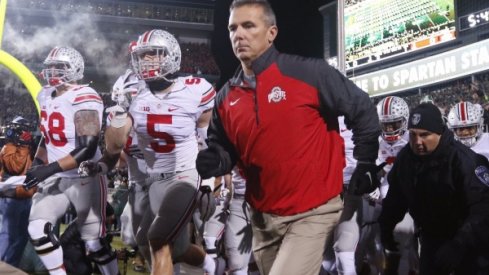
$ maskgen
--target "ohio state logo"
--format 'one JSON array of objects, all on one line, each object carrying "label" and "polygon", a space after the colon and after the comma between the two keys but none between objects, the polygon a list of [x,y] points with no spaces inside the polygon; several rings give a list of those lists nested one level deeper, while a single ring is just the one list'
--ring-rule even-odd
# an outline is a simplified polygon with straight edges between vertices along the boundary
[{"label": "ohio state logo", "polygon": [[421,119],[421,115],[419,113],[415,113],[414,115],[413,113],[412,120],[412,125],[418,125],[418,123],[419,123]]},{"label": "ohio state logo", "polygon": [[272,88],[272,89],[268,95],[268,102],[270,103],[272,102],[277,103],[281,101],[282,100],[286,100],[286,92],[281,89],[279,86]]}]

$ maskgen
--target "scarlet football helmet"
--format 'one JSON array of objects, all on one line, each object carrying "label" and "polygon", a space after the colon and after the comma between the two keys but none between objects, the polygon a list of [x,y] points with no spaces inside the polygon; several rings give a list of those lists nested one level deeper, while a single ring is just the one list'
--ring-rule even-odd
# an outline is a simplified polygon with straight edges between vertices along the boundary
[{"label": "scarlet football helmet", "polygon": [[74,49],[70,47],[56,47],[52,49],[43,63],[45,67],[42,72],[43,78],[47,81],[49,85],[54,87],[59,86],[63,84],[79,80],[83,78],[84,68],[84,60],[80,53]]},{"label": "scarlet football helmet", "polygon": [[409,118],[409,108],[406,102],[402,98],[394,96],[388,96],[380,101],[377,105],[377,112],[378,114],[382,132],[381,136],[385,141],[390,142],[394,142],[400,139],[407,129],[407,122]]},{"label": "scarlet football helmet", "polygon": [[138,74],[140,78],[146,81],[152,81],[162,79],[169,81],[167,78],[168,75],[175,73],[180,69],[181,57],[181,52],[179,44],[173,35],[168,32],[163,30],[156,29],[154,30],[148,31],[141,35],[131,50],[131,58],[133,70]]},{"label": "scarlet football helmet", "polygon": [[459,102],[452,107],[449,112],[447,125],[454,133],[455,138],[467,146],[470,147],[476,144],[483,132],[483,109],[481,105],[477,104],[473,104],[469,102]]}]

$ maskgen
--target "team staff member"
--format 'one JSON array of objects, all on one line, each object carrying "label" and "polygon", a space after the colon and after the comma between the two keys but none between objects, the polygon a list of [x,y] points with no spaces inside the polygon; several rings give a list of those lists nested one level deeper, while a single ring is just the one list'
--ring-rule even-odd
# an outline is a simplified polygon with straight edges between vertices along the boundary
[{"label": "team staff member", "polygon": [[434,104],[422,103],[412,111],[408,122],[409,134],[409,143],[400,152],[388,177],[389,189],[386,197],[383,201],[383,208],[379,221],[381,228],[381,237],[385,250],[395,251],[397,246],[392,233],[395,226],[404,216],[408,210],[420,232],[421,247],[420,262],[420,275],[430,274],[489,274],[489,237],[487,233],[489,229],[489,161],[454,139],[453,134],[444,124],[440,111]]},{"label": "team staff member", "polygon": [[[339,195],[342,190],[344,159],[343,141],[339,134],[337,117],[344,114],[348,126],[353,129],[355,148],[354,155],[359,161],[351,183],[355,192],[370,191],[372,182],[368,181],[367,172],[374,173],[378,149],[379,124],[375,109],[368,96],[344,76],[319,59],[309,59],[279,53],[272,44],[278,32],[275,15],[268,2],[263,0],[235,0],[231,5],[228,29],[234,53],[241,62],[241,69],[218,94],[208,135],[208,149],[200,152],[197,161],[197,170],[205,178],[229,173],[237,161],[247,180],[246,199],[251,204],[251,219],[253,230],[253,249],[261,274],[318,274],[320,268],[326,239],[337,222],[342,205]],[[367,188],[358,184],[365,183]]]}]

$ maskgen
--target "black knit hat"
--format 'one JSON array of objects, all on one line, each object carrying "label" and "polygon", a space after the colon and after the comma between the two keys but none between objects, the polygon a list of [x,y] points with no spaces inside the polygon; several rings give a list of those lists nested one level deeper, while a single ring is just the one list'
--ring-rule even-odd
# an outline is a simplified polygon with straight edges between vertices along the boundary
[{"label": "black knit hat", "polygon": [[434,105],[430,103],[422,103],[413,109],[410,113],[408,124],[408,129],[414,128],[427,130],[434,133],[441,134],[443,131],[444,126],[444,122],[439,108]]}]

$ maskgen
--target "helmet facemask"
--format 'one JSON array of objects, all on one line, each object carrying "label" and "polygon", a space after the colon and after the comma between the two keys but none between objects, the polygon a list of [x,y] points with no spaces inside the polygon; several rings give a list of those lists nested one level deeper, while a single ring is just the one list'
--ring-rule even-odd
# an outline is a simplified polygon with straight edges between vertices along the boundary
[{"label": "helmet facemask", "polygon": [[402,99],[398,97],[394,96],[388,96],[380,101],[377,105],[377,111],[379,119],[382,132],[381,137],[388,143],[393,143],[401,139],[407,129],[407,123],[409,116],[409,108],[406,102]]},{"label": "helmet facemask", "polygon": [[47,81],[50,86],[56,87],[68,82],[69,82],[69,79],[73,79],[73,75],[74,74],[70,73],[69,64],[68,64],[64,62],[60,62],[58,63],[54,63],[46,64],[47,68],[43,69],[42,74],[43,78]]},{"label": "helmet facemask", "polygon": [[453,106],[450,110],[448,117],[448,128],[452,130],[454,134],[455,139],[459,141],[465,145],[471,147],[476,144],[478,140],[481,136],[483,132],[483,111],[482,107],[478,104],[473,104],[469,102],[460,102]]},{"label": "helmet facemask", "polygon": [[405,132],[407,128],[407,122],[405,118],[401,117],[389,121],[385,119],[381,121],[382,138],[387,142],[395,142],[400,139]]},{"label": "helmet facemask", "polygon": [[459,127],[455,127],[451,129],[453,130],[455,139],[460,141],[460,142],[466,146],[471,147],[476,144],[481,134],[478,129],[478,125],[466,125],[468,126]]}]

